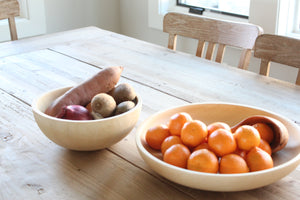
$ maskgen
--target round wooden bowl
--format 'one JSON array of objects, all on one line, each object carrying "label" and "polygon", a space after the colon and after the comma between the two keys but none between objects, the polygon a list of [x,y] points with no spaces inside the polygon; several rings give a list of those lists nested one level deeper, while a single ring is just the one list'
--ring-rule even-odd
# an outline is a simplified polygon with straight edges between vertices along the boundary
[{"label": "round wooden bowl", "polygon": [[69,120],[56,118],[45,114],[44,112],[49,105],[58,97],[65,93],[70,87],[53,90],[43,94],[33,102],[32,107],[35,120],[42,132],[51,140],[57,144],[68,149],[83,151],[89,151],[102,149],[110,146],[118,142],[126,136],[134,127],[138,120],[142,106],[142,99],[137,95],[137,103],[135,107],[129,111],[119,115],[97,120]]},{"label": "round wooden bowl", "polygon": [[[193,188],[212,191],[239,191],[257,188],[273,183],[284,177],[293,171],[300,163],[300,127],[290,120],[278,114],[259,108],[249,106],[224,103],[204,103],[202,104],[191,104],[173,108],[159,112],[151,116],[139,126],[136,135],[136,142],[139,153],[146,163],[156,172],[167,179],[179,184]],[[160,152],[152,149],[148,146],[145,140],[145,134],[150,127],[161,124],[166,124],[171,116],[179,112],[187,112],[193,117],[191,118],[200,120],[207,124],[218,121],[222,121],[227,123],[231,126],[233,126],[245,118],[255,115],[262,115],[272,117],[282,122],[287,129],[289,134],[289,139],[287,145],[281,150],[272,155],[274,163],[274,167],[270,169],[261,171],[238,174],[215,174],[198,172],[180,168],[166,163],[162,160],[162,156]]]}]

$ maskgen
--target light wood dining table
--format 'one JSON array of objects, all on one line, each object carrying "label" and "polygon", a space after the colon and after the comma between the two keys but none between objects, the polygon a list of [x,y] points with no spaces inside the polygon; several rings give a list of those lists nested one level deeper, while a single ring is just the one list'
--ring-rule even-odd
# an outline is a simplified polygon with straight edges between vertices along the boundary
[{"label": "light wood dining table", "polygon": [[[237,192],[215,192],[193,189],[177,184],[165,179],[157,174],[143,161],[138,152],[135,143],[135,136],[136,128],[148,117],[158,111],[172,107],[191,103],[218,102],[225,102],[243,104],[262,108],[284,116],[300,125],[300,86],[223,64],[219,64],[188,54],[171,50],[167,48],[94,27],[88,27],[69,31],[34,37],[0,44],[0,196],[0,200],[39,199],[110,199],[244,199],[300,199],[300,171],[299,167],[287,176],[271,185],[252,190]],[[35,98],[45,92],[56,88],[70,86],[80,83],[107,66],[124,66],[120,82],[130,83],[141,96],[143,100],[143,106],[139,121],[127,137],[111,147],[101,150],[88,152],[72,151],[59,146],[48,139],[37,126],[32,114],[31,105]]]}]

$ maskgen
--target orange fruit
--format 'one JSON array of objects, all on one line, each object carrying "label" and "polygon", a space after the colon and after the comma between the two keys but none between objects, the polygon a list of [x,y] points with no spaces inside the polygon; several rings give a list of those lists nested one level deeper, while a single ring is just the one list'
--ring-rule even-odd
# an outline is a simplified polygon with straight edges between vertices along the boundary
[{"label": "orange fruit", "polygon": [[239,149],[240,149],[248,151],[254,147],[257,147],[260,143],[260,135],[258,131],[252,126],[248,125],[242,125],[244,126],[240,126],[235,132],[235,138]]},{"label": "orange fruit", "polygon": [[274,134],[272,128],[268,125],[264,123],[257,123],[252,126],[256,129],[257,129],[262,139],[263,139],[269,143],[269,144],[273,141],[274,137]]},{"label": "orange fruit", "polygon": [[233,153],[239,155],[240,156],[245,160],[246,159],[247,151],[239,149],[238,147]]},{"label": "orange fruit", "polygon": [[195,151],[201,149],[206,149],[210,150],[209,147],[208,143],[206,142],[204,142],[200,144],[193,149],[193,151]]},{"label": "orange fruit", "polygon": [[225,174],[242,173],[250,172],[249,171],[249,169],[245,160],[240,156],[236,154],[228,154],[224,156],[223,156],[220,160],[219,172]]},{"label": "orange fruit", "polygon": [[221,128],[224,129],[225,129],[231,132],[231,128],[230,127],[227,123],[221,122],[214,122],[212,123],[207,126],[208,134],[209,135],[216,130]]},{"label": "orange fruit", "polygon": [[212,151],[205,149],[200,149],[193,152],[188,159],[187,164],[187,169],[202,172],[213,173],[217,173],[219,168],[218,158],[217,157]]},{"label": "orange fruit", "polygon": [[268,169],[273,167],[273,160],[271,156],[265,151],[258,147],[254,147],[247,153],[246,160],[248,166],[251,172],[256,171],[258,171]]},{"label": "orange fruit", "polygon": [[207,135],[207,126],[202,122],[198,120],[191,120],[193,121],[186,122],[182,128],[181,133],[181,139],[183,143],[184,144],[189,147],[193,148],[195,147],[204,141]]},{"label": "orange fruit", "polygon": [[258,147],[265,151],[270,155],[272,155],[272,150],[269,143],[263,139],[262,138]]},{"label": "orange fruit", "polygon": [[170,135],[168,127],[165,125],[159,125],[152,127],[147,130],[145,137],[146,141],[150,147],[151,147],[154,149],[159,150],[161,149],[161,145],[165,138],[166,138]]},{"label": "orange fruit", "polygon": [[161,150],[162,154],[164,154],[166,150],[170,147],[175,144],[182,144],[182,142],[179,136],[170,135],[172,136],[167,136],[169,137],[165,138],[161,145]]},{"label": "orange fruit", "polygon": [[90,103],[85,106],[91,114],[92,110],[91,103]]},{"label": "orange fruit", "polygon": [[163,160],[168,163],[175,166],[183,168],[186,168],[187,166],[187,161],[190,155],[190,151],[185,145],[181,144],[174,144],[166,150],[163,156]]},{"label": "orange fruit", "polygon": [[177,113],[171,116],[168,124],[169,130],[172,135],[175,135],[180,136],[183,125],[187,122],[192,120],[191,116],[188,113],[184,112],[179,112],[181,113]]},{"label": "orange fruit", "polygon": [[237,147],[236,142],[232,133],[229,131],[225,129],[218,129],[209,135],[208,140],[208,144],[210,149],[218,156],[223,156],[227,154],[229,154],[235,151]]}]

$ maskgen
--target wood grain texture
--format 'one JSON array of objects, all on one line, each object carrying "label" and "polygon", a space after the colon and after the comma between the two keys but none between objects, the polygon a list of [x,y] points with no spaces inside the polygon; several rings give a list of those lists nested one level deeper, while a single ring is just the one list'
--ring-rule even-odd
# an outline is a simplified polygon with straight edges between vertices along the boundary
[{"label": "wood grain texture", "polygon": [[292,66],[298,68],[298,75],[296,80],[296,84],[300,86],[300,77],[299,73],[300,69],[300,40],[298,39],[282,36],[267,34],[263,34],[256,39],[254,51],[254,56],[261,59],[261,63],[260,74],[268,76],[270,68],[270,62],[275,62],[286,65]]},{"label": "wood grain texture", "polygon": [[[83,152],[69,151],[59,147],[48,140],[39,130],[32,116],[31,110],[29,106],[24,106],[23,102],[18,101],[11,96],[1,92],[1,117],[9,121],[1,123],[1,180],[0,185],[2,189],[0,192],[1,199],[28,199],[29,195],[31,199],[107,199],[133,199],[137,197],[148,199],[165,199],[171,197],[175,199],[191,199],[186,195],[178,191],[173,187],[163,183],[158,179],[143,170],[136,167],[122,158],[107,150],[91,152]],[[141,186],[148,188],[149,193],[141,189]],[[15,126],[12,122],[18,122]],[[150,191],[156,191],[155,194]]]},{"label": "wood grain texture", "polygon": [[207,49],[206,56],[204,57],[208,60],[212,60],[213,58],[214,53],[216,44],[212,42],[209,42]]},{"label": "wood grain texture", "polygon": [[201,57],[203,57],[205,45],[205,42],[204,41],[200,41],[199,39],[196,53],[196,56]]},{"label": "wood grain texture", "polygon": [[248,69],[249,63],[250,63],[251,55],[251,50],[247,49],[246,49],[242,51],[241,57],[239,61],[238,68],[243,69]]},{"label": "wood grain texture", "polygon": [[8,42],[4,42],[0,43],[0,58],[3,57],[23,53],[47,48],[53,46],[64,44],[76,43],[82,40],[91,40],[95,39],[100,36],[110,35],[112,32],[104,31],[99,31],[99,29],[95,27],[86,27],[70,31],[61,32],[45,35],[14,41],[14,43]]},{"label": "wood grain texture", "polygon": [[16,27],[15,18],[13,17],[9,17],[8,20],[9,24],[10,34],[11,40],[18,40],[17,31]]},{"label": "wood grain texture", "polygon": [[19,15],[19,4],[17,0],[0,0],[0,19],[6,19],[10,17],[20,16]]},{"label": "wood grain texture", "polygon": [[[147,199],[165,199],[170,197],[176,199],[191,199],[188,195],[181,192],[140,168],[130,163],[142,163],[135,145],[129,145],[126,141],[128,137],[124,139],[123,150],[126,159],[109,150],[104,150],[92,152],[79,152],[66,150],[49,141],[41,132],[34,121],[30,107],[31,102],[40,94],[53,88],[76,84],[84,80],[98,71],[100,69],[50,51],[41,51],[2,60],[1,66],[0,85],[7,93],[1,92],[1,120],[0,124],[1,130],[1,156],[1,163],[6,163],[0,166],[6,173],[1,175],[0,186],[7,189],[0,191],[0,199],[26,199],[30,193],[30,199],[39,199],[40,195],[47,199],[132,199],[136,198]],[[123,78],[122,82],[127,82],[134,86],[139,93],[152,95],[159,94],[170,105],[178,105],[183,102],[174,98],[146,87],[139,87],[134,83]],[[145,100],[149,111],[141,116],[140,122],[156,110],[167,108],[167,105],[161,105],[159,101],[153,102]],[[129,162],[127,158],[133,151],[134,153]],[[143,187],[147,188],[149,192],[143,191]],[[29,81],[28,76],[32,77]]]},{"label": "wood grain texture", "polygon": [[[300,112],[300,105],[296,101],[293,95],[297,95],[298,88],[292,84],[268,77],[258,75],[252,72],[243,70],[244,73],[239,69],[224,65],[220,65],[192,55],[176,51],[166,51],[165,47],[151,44],[122,35],[117,34],[113,34],[98,38],[92,41],[82,44],[78,42],[52,47],[51,49],[73,57],[82,61],[90,63],[97,66],[116,65],[122,63],[125,68],[123,74],[150,86],[190,102],[223,101],[242,103],[255,106],[260,106],[275,111],[278,107],[282,107],[279,112],[286,110],[283,115],[294,115],[295,121],[299,121],[297,112]],[[294,105],[294,109],[289,110],[289,105],[280,103],[278,100],[283,98],[287,102],[295,102],[299,107]],[[258,94],[265,94],[258,99],[256,98]],[[278,88],[286,88],[279,93]],[[118,54],[113,50],[118,47]],[[87,43],[91,48],[86,48]]]},{"label": "wood grain texture", "polygon": [[[221,49],[218,51],[216,56],[217,60],[216,62],[220,62],[223,59],[225,47],[222,46],[231,46],[249,50],[253,49],[256,38],[259,35],[263,32],[261,27],[252,24],[246,23],[241,23],[215,19],[197,15],[186,14],[180,13],[171,12],[164,15],[163,26],[163,31],[169,33],[169,35],[178,35],[182,36],[196,39],[200,41],[204,41],[209,43],[208,50],[205,58],[211,60],[214,52],[212,47],[212,43],[220,44],[222,45]],[[247,69],[249,62],[250,58],[247,56],[241,56],[239,64],[238,68]],[[168,47],[175,50],[176,45],[170,45],[170,39]],[[196,53],[197,57],[202,54]]]},{"label": "wood grain texture", "polygon": [[215,61],[219,63],[222,63],[224,57],[225,49],[226,46],[223,44],[219,44],[218,47],[218,52],[217,52]]},{"label": "wood grain texture", "polygon": [[227,102],[251,105],[264,108],[283,115],[300,124],[299,114],[300,110],[300,87],[295,85],[251,72],[205,60],[188,54],[172,51],[166,48],[100,29],[90,27],[82,29],[22,40],[12,42],[0,45],[0,49],[6,49],[10,56],[2,55],[0,62],[0,110],[0,150],[0,187],[0,199],[38,199],[198,199],[277,199],[297,199],[299,195],[300,179],[300,173],[299,169],[274,184],[255,190],[231,193],[201,191],[181,186],[165,179],[155,173],[147,166],[139,155],[135,143],[135,134],[136,128],[125,138],[118,143],[105,150],[92,152],[77,152],[64,149],[49,141],[40,131],[33,119],[30,107],[31,102],[42,93],[51,89],[73,85],[81,82],[94,74],[104,67],[116,65],[125,66],[120,82],[130,83],[143,98],[143,108],[137,127],[150,115],[164,109],[189,103],[210,102]]},{"label": "wood grain texture", "polygon": [[[1,113],[1,117],[8,121],[1,127],[11,127],[14,117],[20,112],[24,114],[15,120],[19,121],[18,129],[7,128],[3,136],[6,140],[12,137],[22,137],[25,142],[20,148],[25,152],[18,154],[19,163],[15,163],[11,160],[9,155],[15,155],[16,149],[6,149],[5,153],[8,157],[3,161],[19,169],[16,173],[11,172],[6,175],[16,180],[30,169],[35,171],[21,179],[18,184],[3,182],[6,186],[7,190],[2,190],[0,194],[5,197],[14,190],[21,198],[32,192],[32,199],[37,199],[42,194],[47,200],[52,197],[70,199],[95,199],[96,197],[116,199],[130,199],[136,197],[148,199],[148,194],[152,199],[151,191],[156,191],[155,199],[173,198],[178,199],[188,199],[187,195],[193,198],[200,198],[204,196],[209,199],[223,199],[224,195],[231,199],[239,199],[241,194],[243,198],[256,199],[257,191],[265,198],[273,197],[272,191],[283,184],[276,183],[258,190],[235,193],[222,193],[202,191],[186,188],[163,179],[152,171],[143,161],[138,154],[135,144],[135,130],[120,142],[109,149],[95,152],[76,152],[64,150],[51,142],[44,137],[34,122],[29,105],[42,92],[58,87],[62,87],[79,83],[98,71],[99,69],[49,50],[43,50],[20,55],[8,57],[2,60],[1,66],[0,87],[11,95],[6,98],[4,92],[0,108],[7,111]],[[141,74],[132,74],[130,68],[124,68],[129,71],[123,75],[121,82],[127,82],[134,86],[143,97],[143,112],[137,126],[150,115],[157,111],[189,102],[160,91],[165,87],[154,86],[157,90],[150,86],[146,86],[142,80]],[[145,176],[130,165],[122,161],[123,158],[151,174],[149,177]],[[284,181],[288,178],[283,179],[285,187],[285,191],[279,192],[283,197],[286,191],[292,191],[289,187],[296,187],[297,183],[290,183]],[[138,184],[147,188],[147,192],[136,193],[132,194],[132,191],[139,190]],[[17,101],[17,107],[13,104],[13,95],[24,102]],[[166,191],[172,192],[178,196],[164,196]],[[124,187],[124,183],[129,184],[132,189],[127,191]],[[128,180],[139,180],[133,186]],[[173,191],[172,186],[183,193],[181,194]],[[25,109],[18,110],[22,105],[25,101]],[[204,94],[195,92],[196,97]],[[104,170],[109,177],[103,175]],[[67,198],[63,195],[71,193]],[[28,75],[34,78],[28,80]],[[166,184],[160,185],[160,180]],[[10,110],[13,105],[15,111]],[[116,175],[119,181],[115,182]],[[26,190],[20,189],[26,186]],[[121,190],[118,194],[115,190]],[[8,112],[11,117],[7,118]],[[23,168],[18,167],[21,163]],[[43,149],[42,153],[38,149]],[[120,167],[110,167],[115,165]],[[57,173],[58,168],[61,173]],[[39,157],[34,156],[38,153]],[[18,132],[19,136],[15,136]]]},{"label": "wood grain texture", "polygon": [[3,19],[8,19],[9,24],[9,28],[10,32],[11,40],[16,40],[18,39],[16,27],[15,21],[15,17],[20,15],[19,4],[17,0],[0,0],[0,20]]}]

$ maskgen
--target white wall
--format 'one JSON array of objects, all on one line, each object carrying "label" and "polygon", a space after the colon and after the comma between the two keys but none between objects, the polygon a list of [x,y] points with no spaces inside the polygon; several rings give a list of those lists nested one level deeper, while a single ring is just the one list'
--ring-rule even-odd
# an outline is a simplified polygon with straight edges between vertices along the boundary
[{"label": "white wall", "polygon": [[150,42],[161,45],[165,46],[167,45],[167,41],[168,35],[160,30],[154,29],[149,27],[148,24],[148,0],[120,0],[120,17],[121,33],[129,36]]},{"label": "white wall", "polygon": [[120,32],[120,0],[44,0],[45,4],[46,28],[47,33],[50,33],[88,26],[96,26],[108,30],[116,32]]},{"label": "white wall", "polygon": [[[71,29],[89,26],[96,26],[108,30],[120,33],[120,0],[20,0],[21,9],[25,10],[25,15],[16,18],[16,22],[17,32],[19,39],[37,35],[69,30]],[[0,20],[0,42],[10,40],[10,36],[9,32],[7,19],[3,20]]]}]

